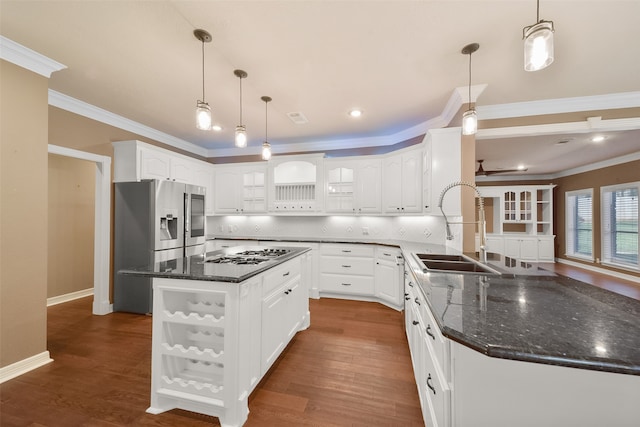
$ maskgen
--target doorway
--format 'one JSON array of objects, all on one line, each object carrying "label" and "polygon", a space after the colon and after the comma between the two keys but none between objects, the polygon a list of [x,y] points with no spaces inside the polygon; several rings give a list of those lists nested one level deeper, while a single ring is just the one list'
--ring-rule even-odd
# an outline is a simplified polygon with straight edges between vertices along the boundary
[{"label": "doorway", "polygon": [[113,307],[109,300],[110,258],[110,212],[111,196],[110,192],[111,178],[111,158],[64,147],[48,145],[48,153],[93,162],[95,166],[94,229],[93,280],[93,298],[92,313],[98,315],[103,315],[113,312]]}]

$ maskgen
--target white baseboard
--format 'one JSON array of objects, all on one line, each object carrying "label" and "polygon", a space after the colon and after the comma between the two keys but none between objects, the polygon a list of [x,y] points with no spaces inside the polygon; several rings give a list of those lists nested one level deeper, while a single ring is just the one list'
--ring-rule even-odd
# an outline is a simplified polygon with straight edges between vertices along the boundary
[{"label": "white baseboard", "polygon": [[47,307],[67,302],[88,296],[93,295],[94,291],[93,287],[78,291],[77,291],[62,295],[53,297],[47,299]]},{"label": "white baseboard", "polygon": [[54,361],[50,357],[49,351],[45,351],[41,353],[14,363],[5,367],[0,368],[0,384],[49,363]]},{"label": "white baseboard", "polygon": [[576,267],[595,272],[607,275],[621,279],[631,281],[636,283],[640,283],[640,279],[639,277],[627,274],[612,270],[596,267],[591,265],[560,258],[555,258],[558,263],[566,264],[571,266]]}]

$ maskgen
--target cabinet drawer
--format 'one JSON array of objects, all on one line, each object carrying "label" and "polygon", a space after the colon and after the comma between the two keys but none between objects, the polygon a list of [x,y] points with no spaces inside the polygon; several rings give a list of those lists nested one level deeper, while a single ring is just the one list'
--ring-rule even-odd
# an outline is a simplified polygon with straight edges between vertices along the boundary
[{"label": "cabinet drawer", "polygon": [[282,284],[301,274],[301,266],[300,257],[290,260],[279,266],[275,267],[265,274],[263,281],[263,295],[267,295]]},{"label": "cabinet drawer", "polygon": [[328,256],[321,256],[321,262],[320,269],[322,273],[331,273],[347,275],[364,275],[373,276],[373,259],[371,258],[348,257]]},{"label": "cabinet drawer", "polygon": [[423,334],[424,338],[424,384],[419,385],[423,391],[422,395],[426,402],[429,409],[429,414],[424,418],[431,419],[429,425],[436,427],[448,425],[450,401],[451,397],[449,388],[447,383],[444,379],[440,368],[437,364],[432,349],[429,344],[429,337]]},{"label": "cabinet drawer", "polygon": [[323,273],[321,276],[321,280],[320,291],[350,294],[373,296],[374,292],[374,282],[373,277],[359,276],[351,276],[328,274]]},{"label": "cabinet drawer", "polygon": [[379,247],[376,250],[376,260],[382,260],[397,263],[398,259],[396,258],[401,257],[401,252],[395,248]]},{"label": "cabinet drawer", "polygon": [[324,255],[349,256],[364,257],[369,257],[373,258],[375,246],[362,244],[363,245],[335,244],[322,244],[321,249],[321,254]]}]

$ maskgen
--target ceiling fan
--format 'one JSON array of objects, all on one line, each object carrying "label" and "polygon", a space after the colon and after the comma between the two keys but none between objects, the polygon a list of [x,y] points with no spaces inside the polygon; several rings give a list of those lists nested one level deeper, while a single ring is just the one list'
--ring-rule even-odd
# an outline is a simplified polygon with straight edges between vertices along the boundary
[{"label": "ceiling fan", "polygon": [[476,160],[479,164],[478,170],[475,172],[475,176],[487,176],[495,174],[511,172],[516,172],[527,171],[527,169],[511,169],[489,170],[484,170],[483,165],[482,165],[484,160]]}]

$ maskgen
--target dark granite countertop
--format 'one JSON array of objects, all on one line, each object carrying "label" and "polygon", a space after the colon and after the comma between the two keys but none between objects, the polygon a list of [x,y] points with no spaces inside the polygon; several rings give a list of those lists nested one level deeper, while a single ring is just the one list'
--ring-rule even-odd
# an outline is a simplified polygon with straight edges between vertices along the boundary
[{"label": "dark granite countertop", "polygon": [[424,273],[413,259],[408,261],[419,281],[423,292],[441,330],[446,337],[492,357],[635,375],[640,375],[640,301],[540,269],[534,264],[514,262],[499,255],[489,259],[489,265],[502,271],[503,275],[485,276],[470,274]]},{"label": "dark granite countertop", "polygon": [[271,246],[271,248],[288,249],[288,253],[277,258],[255,265],[216,264],[203,262],[207,259],[228,253],[232,250],[264,249],[264,247],[239,246],[239,247],[214,251],[206,254],[187,257],[156,263],[152,265],[133,267],[120,270],[119,274],[137,275],[151,277],[161,277],[166,278],[195,280],[239,283],[302,254],[310,250],[310,248],[299,247]]}]

